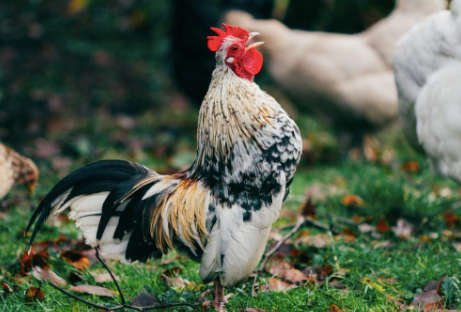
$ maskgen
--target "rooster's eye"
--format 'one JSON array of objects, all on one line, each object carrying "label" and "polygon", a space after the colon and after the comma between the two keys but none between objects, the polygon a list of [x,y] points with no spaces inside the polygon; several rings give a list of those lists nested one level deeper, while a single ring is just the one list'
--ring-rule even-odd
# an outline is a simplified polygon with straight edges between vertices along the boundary
[{"label": "rooster's eye", "polygon": [[238,45],[237,47],[236,45],[231,48],[235,51],[239,50],[238,49]]}]

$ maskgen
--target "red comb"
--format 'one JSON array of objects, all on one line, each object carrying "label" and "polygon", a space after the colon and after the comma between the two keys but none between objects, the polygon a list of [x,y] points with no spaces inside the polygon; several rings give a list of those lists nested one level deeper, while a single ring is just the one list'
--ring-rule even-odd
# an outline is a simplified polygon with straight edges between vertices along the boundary
[{"label": "red comb", "polygon": [[249,36],[249,32],[242,28],[224,24],[223,22],[224,31],[218,28],[213,27],[209,28],[214,31],[218,36],[207,36],[207,42],[208,48],[213,52],[218,51],[222,43],[227,36],[231,36],[243,39],[243,40],[247,40]]}]

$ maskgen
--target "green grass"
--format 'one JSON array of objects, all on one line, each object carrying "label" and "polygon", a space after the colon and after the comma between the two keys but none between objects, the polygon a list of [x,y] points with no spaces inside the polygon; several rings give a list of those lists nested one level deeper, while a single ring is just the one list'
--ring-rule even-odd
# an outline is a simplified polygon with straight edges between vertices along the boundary
[{"label": "green grass", "polygon": [[[357,238],[353,241],[332,236],[331,243],[323,248],[316,248],[297,243],[289,246],[305,253],[308,257],[301,260],[290,255],[285,258],[301,270],[311,266],[333,265],[335,272],[322,283],[306,284],[284,292],[260,292],[256,299],[251,296],[251,279],[229,290],[234,294],[228,305],[228,311],[240,311],[247,307],[256,307],[271,311],[327,311],[331,303],[347,311],[396,311],[395,297],[407,304],[430,280],[438,280],[445,276],[459,276],[459,254],[452,245],[458,241],[461,232],[459,227],[448,229],[442,214],[449,209],[459,214],[460,207],[457,183],[433,175],[423,158],[411,150],[397,129],[379,135],[381,146],[378,151],[391,150],[394,155],[392,160],[386,163],[345,159],[336,149],[336,141],[329,131],[307,118],[301,118],[299,122],[305,136],[311,140],[316,158],[305,161],[300,166],[292,187],[292,195],[287,201],[276,227],[293,222],[306,198],[306,192],[313,195],[316,208],[317,221],[330,226],[339,233],[347,229]],[[70,166],[58,169],[49,158],[38,161],[42,172],[40,183],[32,200],[24,199],[22,189],[16,188],[5,201],[3,208],[9,213],[0,222],[0,279],[16,290],[11,294],[2,293],[0,311],[92,311],[96,310],[68,298],[44,283],[41,287],[45,294],[44,301],[27,303],[24,296],[25,290],[32,286],[40,287],[40,282],[29,276],[18,278],[16,274],[20,269],[19,257],[27,248],[28,238],[21,235],[33,211],[28,207],[36,205],[54,183],[70,170],[100,158],[123,158],[138,161],[160,171],[177,170],[189,161],[194,152],[196,112],[188,114],[148,114],[136,121],[136,126],[127,133],[117,122],[99,117],[83,122],[77,127],[60,132],[50,137],[60,148],[59,158],[70,160]],[[203,285],[198,275],[199,264],[171,253],[172,262],[163,265],[161,261],[154,261],[144,264],[125,265],[115,262],[109,262],[112,269],[121,279],[121,285],[126,298],[134,298],[142,289],[153,294],[159,302],[197,301],[200,293],[212,287]],[[356,225],[338,221],[338,216],[351,221],[354,215],[362,217],[368,224],[375,225],[383,214],[392,227],[398,218],[403,218],[416,226],[416,233],[405,240],[389,232],[378,237],[360,232]],[[61,234],[73,238],[80,237],[72,223],[64,223],[58,228],[48,223],[38,235],[37,241],[55,239]],[[184,289],[169,287],[161,276],[166,270],[177,267],[182,269],[181,277],[193,283]],[[52,248],[50,261],[53,271],[67,280],[70,273],[78,271],[59,258],[59,251]],[[359,196],[366,203],[359,207],[347,207],[342,204],[343,197],[352,194]],[[95,264],[85,271],[79,271],[84,283],[96,284],[89,271],[102,271],[101,265]],[[418,161],[422,168],[418,173],[402,171],[403,161]],[[106,304],[115,303],[118,298],[108,299],[83,294],[86,299]],[[438,194],[440,189],[451,190],[451,195],[443,197]],[[260,278],[263,285],[271,276],[267,273]],[[114,284],[104,283],[99,285],[115,290]],[[312,235],[323,232],[307,227]],[[427,236],[432,237],[428,243],[418,238]],[[114,134],[125,136],[124,140],[114,139]],[[335,288],[334,283],[342,283],[342,288]],[[134,147],[127,142],[141,142]],[[162,147],[173,145],[168,152]]]}]

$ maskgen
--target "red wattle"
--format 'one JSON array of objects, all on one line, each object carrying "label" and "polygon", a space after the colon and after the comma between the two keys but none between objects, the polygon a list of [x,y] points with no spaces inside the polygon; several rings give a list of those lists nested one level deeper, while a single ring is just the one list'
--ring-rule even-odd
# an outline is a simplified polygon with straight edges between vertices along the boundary
[{"label": "red wattle", "polygon": [[251,48],[245,52],[242,59],[242,65],[245,71],[249,73],[252,76],[254,76],[260,72],[262,68],[263,61],[263,57],[261,53],[254,48]]}]

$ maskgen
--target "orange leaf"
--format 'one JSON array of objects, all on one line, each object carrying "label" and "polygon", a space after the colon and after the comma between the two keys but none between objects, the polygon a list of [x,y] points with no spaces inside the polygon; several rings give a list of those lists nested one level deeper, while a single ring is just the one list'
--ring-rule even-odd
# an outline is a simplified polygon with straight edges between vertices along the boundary
[{"label": "orange leaf", "polygon": [[408,161],[403,163],[402,168],[405,172],[413,172],[418,173],[420,170],[420,166],[418,162],[414,161]]},{"label": "orange leaf", "polygon": [[352,219],[354,223],[358,223],[362,222],[362,218],[356,214],[354,214],[353,219]]},{"label": "orange leaf", "polygon": [[346,206],[364,206],[365,204],[363,200],[359,197],[355,195],[347,195],[341,200],[342,204]]},{"label": "orange leaf", "polygon": [[450,228],[454,227],[456,223],[459,223],[460,219],[452,210],[446,210],[444,214],[445,222],[446,222],[448,227]]},{"label": "orange leaf", "polygon": [[342,312],[344,311],[337,306],[338,305],[330,304],[329,309],[328,308],[327,312]]},{"label": "orange leaf", "polygon": [[25,295],[26,296],[25,299],[27,302],[31,302],[34,300],[43,301],[44,299],[44,292],[39,288],[35,287],[31,287],[27,289]]},{"label": "orange leaf", "polygon": [[84,269],[89,268],[90,264],[90,263],[89,259],[80,252],[72,250],[68,251],[65,251],[61,252],[60,256],[67,262],[70,264],[74,265],[77,269]]},{"label": "orange leaf", "polygon": [[383,233],[385,233],[389,231],[389,226],[385,219],[384,215],[382,215],[376,227],[378,232]]}]

